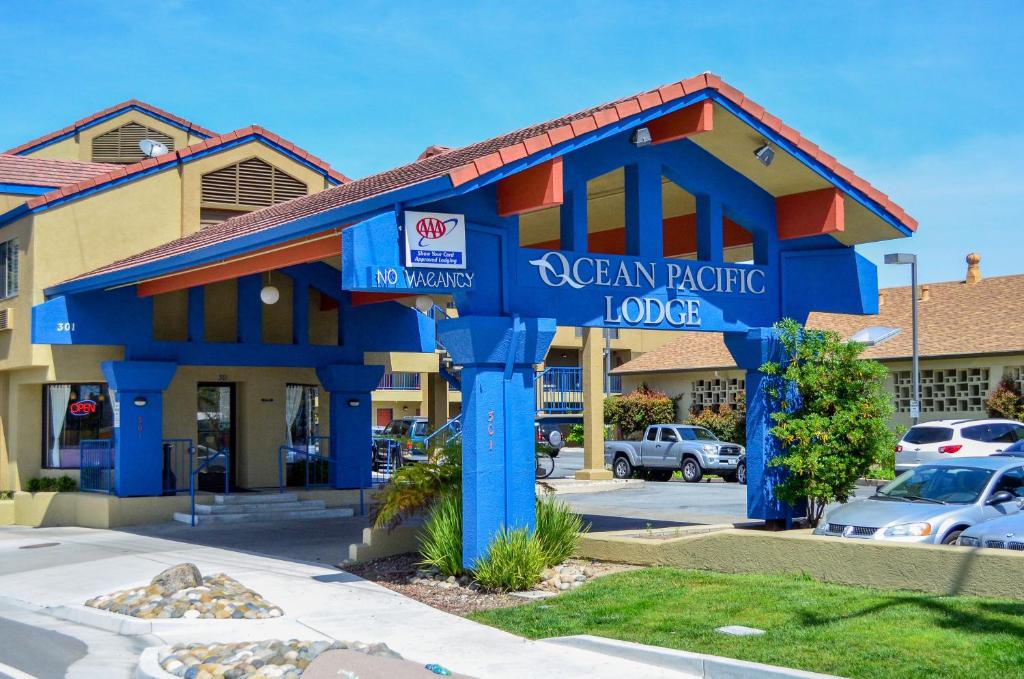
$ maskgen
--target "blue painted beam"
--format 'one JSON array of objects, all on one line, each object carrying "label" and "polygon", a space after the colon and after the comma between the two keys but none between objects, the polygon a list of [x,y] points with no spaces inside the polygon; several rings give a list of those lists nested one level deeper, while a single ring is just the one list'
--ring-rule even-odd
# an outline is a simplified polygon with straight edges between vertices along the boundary
[{"label": "blue painted beam", "polygon": [[188,327],[188,331],[187,336],[190,342],[205,342],[205,288],[201,286],[188,288],[188,315],[187,319]]},{"label": "blue painted beam", "polygon": [[260,296],[262,285],[262,279],[259,273],[247,276],[240,277],[237,282],[237,313],[238,341],[245,344],[258,344],[262,342],[262,324],[263,306]]},{"label": "blue painted beam", "polygon": [[625,166],[625,254],[651,259],[663,257],[663,246],[662,225],[663,219],[661,173],[660,167],[650,159],[644,158],[637,163]]},{"label": "blue painted beam", "polygon": [[723,209],[721,204],[709,195],[703,194],[696,196],[697,250],[697,260],[719,263],[724,261]]}]

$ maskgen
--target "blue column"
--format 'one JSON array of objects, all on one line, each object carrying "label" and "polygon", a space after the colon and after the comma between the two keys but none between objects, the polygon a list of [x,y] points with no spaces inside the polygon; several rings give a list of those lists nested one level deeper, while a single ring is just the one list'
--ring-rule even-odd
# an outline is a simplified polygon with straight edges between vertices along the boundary
[{"label": "blue column", "polygon": [[237,286],[237,328],[238,342],[246,344],[262,344],[262,322],[263,304],[260,298],[260,293],[262,286],[262,280],[259,273],[238,278]]},{"label": "blue column", "polygon": [[697,259],[701,261],[721,263],[724,257],[723,208],[722,203],[707,195],[697,195],[696,200],[697,246]]},{"label": "blue column", "polygon": [[367,488],[371,486],[372,405],[370,392],[378,385],[384,370],[383,366],[371,366],[355,364],[341,364],[317,368],[319,382],[330,394],[330,455],[334,462],[330,467],[330,486],[340,489]]},{"label": "blue column", "polygon": [[101,365],[110,389],[115,390],[116,400],[114,430],[115,452],[115,478],[116,494],[121,497],[162,495],[163,456],[162,452],[163,392],[170,383],[177,367],[175,363],[132,361],[107,361]]},{"label": "blue column", "polygon": [[543,360],[557,327],[553,319],[528,319],[470,316],[440,322],[438,328],[441,342],[452,356],[454,363],[462,366],[463,562],[469,568],[485,554],[496,532],[503,527],[533,529],[535,524],[534,421],[536,411],[534,365]]},{"label": "blue column", "polygon": [[661,166],[653,160],[646,160],[637,164],[626,166],[624,183],[625,197],[626,245],[625,254],[651,259],[663,258],[663,220]]},{"label": "blue column", "polygon": [[739,367],[746,369],[746,409],[747,514],[749,518],[770,521],[784,521],[788,527],[794,517],[804,516],[804,507],[792,507],[775,496],[775,488],[785,477],[785,469],[768,465],[781,451],[778,440],[769,433],[774,424],[771,415],[779,405],[766,391],[770,378],[759,370],[766,361],[781,361],[785,354],[777,330],[770,328],[754,328],[745,333],[725,333],[726,344]]},{"label": "blue column", "polygon": [[573,175],[567,174],[564,179],[564,198],[560,210],[560,250],[576,252],[587,252],[589,248],[588,238],[587,181],[579,180]]}]

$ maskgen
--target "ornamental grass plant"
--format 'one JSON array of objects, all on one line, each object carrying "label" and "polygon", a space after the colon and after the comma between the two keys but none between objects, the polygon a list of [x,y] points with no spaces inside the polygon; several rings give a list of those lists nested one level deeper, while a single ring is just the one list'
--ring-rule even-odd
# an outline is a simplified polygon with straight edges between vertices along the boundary
[{"label": "ornamental grass plant", "polygon": [[540,581],[540,572],[545,566],[545,558],[543,548],[539,539],[525,528],[511,529],[503,528],[495,537],[485,556],[476,563],[475,578],[480,585],[489,590],[501,592],[527,590]]},{"label": "ornamental grass plant", "polygon": [[420,547],[421,565],[436,567],[444,576],[460,576],[464,571],[462,564],[462,507],[461,496],[457,493],[449,493],[434,503],[420,538]]},{"label": "ornamental grass plant", "polygon": [[551,567],[561,563],[571,556],[578,546],[581,533],[589,531],[591,524],[584,525],[582,518],[571,510],[567,504],[559,500],[551,494],[538,498],[536,509],[536,529],[535,534],[541,545],[545,567]]}]

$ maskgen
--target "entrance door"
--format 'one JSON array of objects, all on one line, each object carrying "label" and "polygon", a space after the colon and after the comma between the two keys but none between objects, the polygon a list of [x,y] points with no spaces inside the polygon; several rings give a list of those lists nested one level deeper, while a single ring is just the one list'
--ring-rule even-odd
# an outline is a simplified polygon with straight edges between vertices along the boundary
[{"label": "entrance door", "polygon": [[[235,400],[235,385],[231,383],[199,383],[197,394],[197,466],[209,459],[213,458],[206,470],[198,475],[198,485],[200,489],[215,492],[224,492],[224,475],[227,474],[232,490],[237,486],[237,466]],[[222,457],[214,458],[216,454],[227,450],[229,456],[227,460]]]}]

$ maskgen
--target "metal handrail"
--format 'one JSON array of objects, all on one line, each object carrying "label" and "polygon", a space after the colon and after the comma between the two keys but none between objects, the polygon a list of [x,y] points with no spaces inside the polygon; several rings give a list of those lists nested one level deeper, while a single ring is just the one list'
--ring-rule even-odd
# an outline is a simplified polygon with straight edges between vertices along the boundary
[{"label": "metal handrail", "polygon": [[224,495],[230,494],[230,451],[227,449],[223,449],[218,452],[207,457],[204,462],[190,472],[190,483],[189,487],[191,510],[191,526],[196,526],[195,499],[195,494],[198,475],[211,464],[210,463],[219,458],[223,457],[225,462],[224,470],[225,484]]},{"label": "metal handrail", "polygon": [[461,413],[450,419],[443,425],[426,437],[423,442],[425,450],[429,450],[429,446],[434,438],[444,432],[448,432],[447,437],[441,440],[444,445],[460,438],[462,433],[461,422]]},{"label": "metal handrail", "polygon": [[[172,446],[172,456],[175,447],[179,444],[187,444],[188,468],[188,478],[192,478],[195,456],[195,449],[193,440],[190,438],[166,438],[161,441],[165,451],[168,445]],[[172,491],[175,496],[185,488],[179,489],[176,483]],[[172,473],[176,471],[176,465],[173,458],[170,463]],[[168,489],[164,488],[165,493]]]},{"label": "metal handrail", "polygon": [[[84,492],[93,492],[111,494],[115,493],[114,480],[115,457],[112,439],[84,439],[79,441],[79,465],[82,472],[80,476],[80,489]],[[97,476],[103,480],[103,488],[90,486],[92,479],[92,474],[84,473],[88,469],[96,470]],[[102,464],[92,464],[93,453],[103,457]],[[88,477],[89,483],[85,482]]]},{"label": "metal handrail", "polygon": [[[286,486],[286,455],[290,453],[297,457],[302,458],[305,463],[305,489],[308,490],[312,487],[329,485],[329,480],[325,483],[310,484],[309,477],[311,462],[324,462],[329,466],[338,462],[327,455],[311,452],[306,448],[301,448],[293,446],[281,445],[278,450],[279,462],[279,493],[284,494]],[[330,437],[315,437],[319,439],[327,439]]]}]

